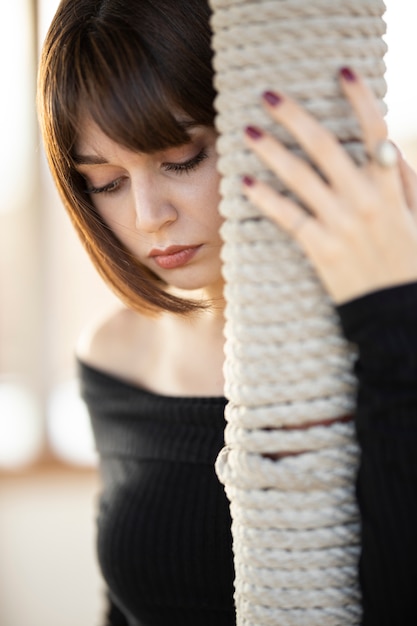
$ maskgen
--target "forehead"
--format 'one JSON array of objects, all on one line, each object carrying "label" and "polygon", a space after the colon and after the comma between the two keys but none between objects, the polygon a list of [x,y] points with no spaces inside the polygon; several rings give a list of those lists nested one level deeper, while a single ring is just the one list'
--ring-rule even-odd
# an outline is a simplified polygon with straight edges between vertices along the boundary
[{"label": "forehead", "polygon": [[74,145],[74,155],[104,154],[113,151],[119,145],[107,135],[104,132],[94,121],[90,116],[84,116],[80,121],[78,125],[78,130]]}]

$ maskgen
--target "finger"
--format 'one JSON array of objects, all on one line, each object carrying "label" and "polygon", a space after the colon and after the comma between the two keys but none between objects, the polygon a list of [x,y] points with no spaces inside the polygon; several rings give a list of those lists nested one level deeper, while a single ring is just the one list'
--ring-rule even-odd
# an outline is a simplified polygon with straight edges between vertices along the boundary
[{"label": "finger", "polygon": [[251,126],[246,128],[245,133],[246,143],[279,178],[289,189],[295,193],[300,201],[324,220],[330,219],[334,211],[335,198],[331,189],[312,168],[307,162],[295,155],[274,138],[255,127]]},{"label": "finger", "polygon": [[381,110],[380,105],[367,83],[352,69],[348,67],[342,67],[339,74],[342,89],[351,104],[362,131],[365,147],[369,155],[373,155],[378,144],[387,138],[387,126]]},{"label": "finger", "polygon": [[334,135],[324,127],[309,113],[290,98],[274,92],[268,91],[263,94],[263,100],[266,107],[272,117],[289,131],[324,175],[331,185],[342,192],[351,189],[353,176],[357,182],[358,172],[357,167]]},{"label": "finger", "polygon": [[365,149],[370,159],[369,167],[375,173],[384,174],[384,179],[380,178],[380,184],[387,185],[387,182],[397,194],[401,187],[398,168],[395,164],[387,167],[382,164],[377,157],[378,149],[382,143],[386,141],[388,134],[387,126],[379,102],[372,91],[370,87],[362,77],[350,68],[345,67],[340,70],[340,78],[343,91],[350,102],[361,128]]},{"label": "finger", "polygon": [[265,216],[269,218],[303,245],[307,230],[317,234],[322,228],[314,217],[310,215],[303,209],[294,202],[283,196],[274,190],[269,185],[246,175],[243,179],[243,191],[247,198],[257,206]]},{"label": "finger", "polygon": [[404,158],[400,151],[398,151],[399,155],[399,167],[400,175],[404,191],[405,198],[408,206],[413,212],[413,213],[417,214],[417,174],[410,166]]}]

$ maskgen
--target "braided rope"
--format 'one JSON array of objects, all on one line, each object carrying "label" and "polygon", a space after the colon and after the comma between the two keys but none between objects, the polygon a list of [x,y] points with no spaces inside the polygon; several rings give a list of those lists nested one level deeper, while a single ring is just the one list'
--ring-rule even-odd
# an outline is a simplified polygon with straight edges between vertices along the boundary
[{"label": "braided rope", "polygon": [[[385,88],[383,0],[211,0],[212,18],[217,114],[219,169],[222,175],[220,212],[227,218],[222,229],[226,306],[226,416],[225,447],[217,459],[216,470],[230,500],[236,571],[235,596],[238,626],[336,626],[360,623],[361,615],[357,575],[359,548],[359,519],[354,491],[358,454],[352,421],[339,421],[330,426],[315,426],[314,422],[346,416],[354,412],[355,380],[351,372],[355,351],[343,340],[333,308],[310,264],[296,244],[255,209],[241,194],[240,178],[249,171],[288,194],[258,159],[242,144],[242,129],[246,124],[261,125],[297,153],[303,153],[284,129],[275,127],[260,105],[260,94],[275,85],[297,99],[337,136],[358,164],[365,162],[359,126],[341,93],[335,76],[342,65],[351,65],[364,75],[382,104]],[[303,431],[295,426],[311,422],[312,427]],[[279,452],[300,453],[278,459]]]}]

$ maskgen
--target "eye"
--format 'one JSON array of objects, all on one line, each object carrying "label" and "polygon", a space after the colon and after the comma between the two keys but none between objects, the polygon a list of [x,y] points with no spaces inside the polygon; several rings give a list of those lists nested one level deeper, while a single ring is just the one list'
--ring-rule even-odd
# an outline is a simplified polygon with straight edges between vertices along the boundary
[{"label": "eye", "polygon": [[203,148],[197,155],[186,161],[178,163],[164,163],[163,167],[165,171],[171,171],[180,174],[184,173],[188,173],[196,169],[200,164],[203,161],[208,157],[207,151]]},{"label": "eye", "polygon": [[101,194],[99,193],[107,194],[114,193],[118,191],[121,187],[124,181],[125,181],[125,177],[119,177],[113,181],[101,187],[89,186],[85,189],[86,193],[91,194]]}]

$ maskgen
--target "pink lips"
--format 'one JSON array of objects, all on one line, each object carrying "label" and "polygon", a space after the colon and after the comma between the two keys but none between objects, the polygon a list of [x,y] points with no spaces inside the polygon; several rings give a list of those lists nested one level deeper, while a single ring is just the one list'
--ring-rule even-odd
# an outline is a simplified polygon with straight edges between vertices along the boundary
[{"label": "pink lips", "polygon": [[182,266],[188,263],[195,255],[201,246],[171,246],[163,250],[154,249],[150,252],[149,257],[153,258],[156,264],[163,269],[174,269]]}]

